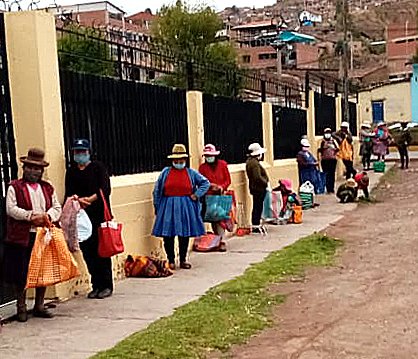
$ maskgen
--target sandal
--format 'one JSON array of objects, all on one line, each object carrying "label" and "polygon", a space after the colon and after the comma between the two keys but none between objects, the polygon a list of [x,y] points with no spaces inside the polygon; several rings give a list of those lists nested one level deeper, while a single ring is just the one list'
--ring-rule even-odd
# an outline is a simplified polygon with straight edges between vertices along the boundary
[{"label": "sandal", "polygon": [[41,310],[35,309],[33,311],[33,316],[35,317],[47,319],[50,319],[54,317],[54,314],[46,309],[45,308]]},{"label": "sandal", "polygon": [[181,264],[180,262],[180,268],[188,270],[188,269],[192,269],[190,268],[192,267],[190,263],[186,262],[182,262]]}]

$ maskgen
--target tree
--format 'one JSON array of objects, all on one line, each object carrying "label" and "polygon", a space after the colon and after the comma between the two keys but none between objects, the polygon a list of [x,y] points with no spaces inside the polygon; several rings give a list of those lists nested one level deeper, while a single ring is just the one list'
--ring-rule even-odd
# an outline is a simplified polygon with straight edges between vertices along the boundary
[{"label": "tree", "polygon": [[60,68],[66,70],[77,72],[93,74],[104,76],[114,76],[116,71],[112,59],[111,49],[109,45],[103,41],[103,36],[97,30],[90,28],[79,28],[73,25],[67,25],[58,40]]},{"label": "tree", "polygon": [[217,42],[217,32],[223,28],[222,22],[213,9],[199,5],[191,7],[179,0],[174,6],[165,6],[161,9],[159,19],[153,26],[152,31],[153,41],[157,50],[178,60],[179,65],[177,65],[172,75],[165,76],[160,82],[177,87],[186,88],[192,75],[195,87],[206,92],[220,95],[231,96],[237,95],[241,87],[241,74],[237,64],[237,57],[235,49],[229,42]]}]

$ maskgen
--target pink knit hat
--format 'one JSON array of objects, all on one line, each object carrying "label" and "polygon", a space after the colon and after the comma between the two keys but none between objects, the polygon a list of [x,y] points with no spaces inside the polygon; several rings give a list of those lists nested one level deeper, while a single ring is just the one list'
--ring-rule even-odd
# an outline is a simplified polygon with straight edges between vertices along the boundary
[{"label": "pink knit hat", "polygon": [[206,144],[203,150],[203,156],[218,156],[220,153],[220,151],[216,149],[216,147],[215,146],[211,144]]},{"label": "pink knit hat", "polygon": [[284,186],[286,190],[291,191],[292,191],[292,181],[289,179],[281,179],[279,182],[280,184]]}]

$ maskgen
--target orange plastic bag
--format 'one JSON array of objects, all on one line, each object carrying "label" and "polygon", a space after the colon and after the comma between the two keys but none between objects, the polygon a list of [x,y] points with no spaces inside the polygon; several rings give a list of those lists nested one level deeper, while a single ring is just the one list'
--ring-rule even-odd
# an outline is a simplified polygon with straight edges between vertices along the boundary
[{"label": "orange plastic bag", "polygon": [[49,228],[38,228],[35,243],[32,251],[28,270],[28,274],[26,288],[45,287],[64,282],[80,275],[77,264],[69,250],[62,230],[53,226]]},{"label": "orange plastic bag", "polygon": [[303,215],[302,206],[294,206],[293,209],[293,214],[291,223],[297,224],[301,224],[303,221]]}]

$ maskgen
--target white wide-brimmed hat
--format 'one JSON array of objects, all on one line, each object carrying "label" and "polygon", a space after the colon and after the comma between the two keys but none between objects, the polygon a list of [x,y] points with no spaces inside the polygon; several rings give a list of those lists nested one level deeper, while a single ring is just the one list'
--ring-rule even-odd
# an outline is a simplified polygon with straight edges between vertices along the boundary
[{"label": "white wide-brimmed hat", "polygon": [[345,121],[344,120],[341,124],[341,127],[348,128],[349,128],[349,123]]},{"label": "white wide-brimmed hat", "polygon": [[266,153],[267,150],[264,148],[258,143],[253,143],[249,145],[248,150],[250,152],[250,156],[258,156],[262,154]]},{"label": "white wide-brimmed hat", "polygon": [[311,146],[309,140],[305,139],[302,139],[300,143],[303,147],[309,147]]},{"label": "white wide-brimmed hat", "polygon": [[203,150],[203,156],[218,156],[220,153],[220,151],[216,149],[216,147],[212,144],[206,144]]},{"label": "white wide-brimmed hat", "polygon": [[362,123],[361,126],[363,128],[371,128],[371,124],[369,123]]},{"label": "white wide-brimmed hat", "polygon": [[385,126],[386,124],[386,123],[382,121],[378,123],[377,126],[378,127]]}]

